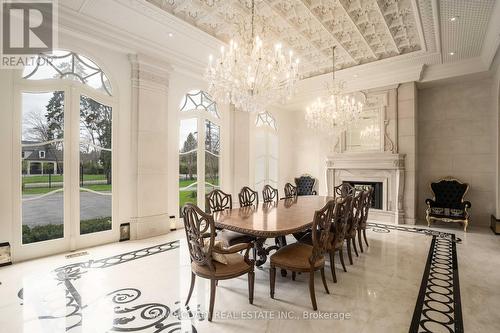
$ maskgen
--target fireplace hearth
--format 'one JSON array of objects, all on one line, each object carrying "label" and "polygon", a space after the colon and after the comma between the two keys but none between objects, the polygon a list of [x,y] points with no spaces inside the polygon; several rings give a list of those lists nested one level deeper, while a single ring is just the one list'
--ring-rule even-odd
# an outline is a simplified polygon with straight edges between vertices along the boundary
[{"label": "fireplace hearth", "polygon": [[366,190],[372,187],[373,191],[372,196],[372,201],[371,208],[376,209],[383,209],[383,182],[357,181],[343,181],[343,183],[347,183],[359,190]]}]

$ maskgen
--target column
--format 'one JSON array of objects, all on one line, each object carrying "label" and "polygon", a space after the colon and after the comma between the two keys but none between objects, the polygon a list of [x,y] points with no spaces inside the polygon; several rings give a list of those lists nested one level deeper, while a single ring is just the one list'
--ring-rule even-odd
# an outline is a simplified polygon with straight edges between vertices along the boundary
[{"label": "column", "polygon": [[131,224],[131,237],[138,239],[150,237],[169,232],[168,195],[168,131],[169,125],[167,120],[168,112],[168,88],[171,69],[169,64],[161,60],[141,55],[129,55],[132,69],[132,122],[133,126],[132,145],[135,153],[133,157],[134,171],[136,177],[136,215]]}]

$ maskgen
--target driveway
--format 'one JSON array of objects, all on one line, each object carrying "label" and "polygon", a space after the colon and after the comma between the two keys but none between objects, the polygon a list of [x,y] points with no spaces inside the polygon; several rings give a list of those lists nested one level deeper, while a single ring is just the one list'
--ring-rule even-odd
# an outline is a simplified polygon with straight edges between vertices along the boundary
[{"label": "driveway", "polygon": [[[23,224],[31,227],[36,225],[59,224],[63,224],[63,193],[60,192],[35,200],[23,202],[22,206]],[[99,195],[88,192],[80,192],[80,219],[85,220],[111,216],[111,207],[112,197]],[[39,195],[24,195],[23,198],[35,197]]]}]

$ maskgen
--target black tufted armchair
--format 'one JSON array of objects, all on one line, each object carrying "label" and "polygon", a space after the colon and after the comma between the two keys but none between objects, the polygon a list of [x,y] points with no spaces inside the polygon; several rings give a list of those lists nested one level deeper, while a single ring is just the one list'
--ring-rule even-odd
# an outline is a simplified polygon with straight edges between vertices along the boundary
[{"label": "black tufted armchair", "polygon": [[469,220],[469,214],[468,209],[472,207],[470,201],[464,201],[464,197],[468,190],[469,185],[453,178],[447,177],[431,184],[431,189],[434,194],[434,199],[426,199],[427,208],[426,211],[426,217],[429,227],[432,221],[453,222],[459,222],[464,224],[464,231],[466,231]]},{"label": "black tufted armchair", "polygon": [[297,189],[296,188],[298,197],[299,196],[312,195],[317,195],[317,193],[315,189],[316,185],[316,179],[313,177],[309,175],[303,175],[298,178],[295,178],[295,182]]}]

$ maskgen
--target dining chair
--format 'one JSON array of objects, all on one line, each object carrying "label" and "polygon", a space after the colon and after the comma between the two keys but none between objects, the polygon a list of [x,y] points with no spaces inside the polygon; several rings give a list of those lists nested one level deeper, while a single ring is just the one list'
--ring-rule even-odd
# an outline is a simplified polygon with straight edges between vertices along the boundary
[{"label": "dining chair", "polygon": [[[205,209],[208,214],[212,214],[219,211],[230,210],[232,209],[232,195],[226,193],[219,189],[214,189],[206,195]],[[217,236],[218,239],[223,241],[228,246],[232,246],[236,244],[253,242],[255,239],[255,237],[233,231],[228,230],[218,229],[220,231]]]},{"label": "dining chair", "polygon": [[285,198],[293,198],[297,196],[297,187],[293,185],[290,183],[286,183],[284,188]]},{"label": "dining chair", "polygon": [[278,193],[278,189],[276,189],[269,185],[265,185],[262,191],[263,198],[263,202],[265,203],[267,202],[278,201],[279,199]]},{"label": "dining chair", "polygon": [[361,237],[362,234],[367,247],[369,247],[369,245],[367,239],[366,232],[367,222],[369,210],[371,208],[373,197],[373,188],[369,188],[366,192],[367,192],[366,196],[363,201],[362,210],[362,212],[358,228],[358,242],[362,253],[364,252],[363,247],[363,243]]},{"label": "dining chair", "polygon": [[325,277],[325,256],[332,242],[333,235],[330,231],[332,227],[332,221],[340,219],[341,208],[344,204],[343,200],[349,199],[339,199],[337,200],[331,200],[322,208],[315,212],[312,227],[312,245],[299,242],[291,244],[277,250],[270,258],[270,296],[274,299],[275,291],[276,267],[301,273],[309,272],[309,289],[312,306],[314,310],[317,310],[317,306],[314,283],[314,276],[316,271],[320,271],[325,290],[329,295],[329,292]]},{"label": "dining chair", "polygon": [[[254,260],[249,259],[249,250],[253,247],[253,243],[242,243],[225,248],[216,243],[215,236],[215,226],[213,216],[204,212],[194,204],[188,203],[183,208],[183,215],[187,244],[189,250],[191,263],[191,282],[189,291],[185,305],[189,303],[194,288],[196,276],[210,280],[210,297],[208,321],[212,321],[212,317],[214,306],[216,289],[218,280],[225,280],[235,278],[248,273],[249,304],[253,304],[254,284]],[[226,264],[221,263],[221,255]],[[244,255],[239,254],[240,251],[245,251]]]},{"label": "dining chair", "polygon": [[[337,281],[335,267],[335,253],[338,252],[339,254],[340,261],[344,271],[347,272],[344,260],[343,245],[346,233],[347,232],[348,220],[352,211],[352,196],[346,196],[344,197],[338,197],[335,199],[343,204],[339,206],[340,212],[340,218],[334,220],[331,230],[332,234],[332,241],[328,249],[330,260],[331,271],[334,283],[338,282]],[[301,243],[312,245],[312,238],[313,232],[309,232],[298,241]]]},{"label": "dining chair", "polygon": [[258,193],[259,192],[252,190],[250,187],[246,186],[244,187],[243,187],[238,195],[240,207],[244,207],[253,206],[251,205],[257,206],[259,202]]},{"label": "dining chair", "polygon": [[348,183],[342,183],[339,185],[334,187],[334,196],[337,197],[342,197],[349,196],[354,197],[356,190],[353,186]]},{"label": "dining chair", "polygon": [[352,213],[348,220],[347,229],[345,238],[349,261],[351,266],[353,263],[351,247],[353,248],[356,256],[359,257],[358,251],[356,245],[356,237],[358,230],[359,223],[361,218],[362,214],[363,203],[368,192],[366,191],[358,191],[357,195],[352,199]]}]

